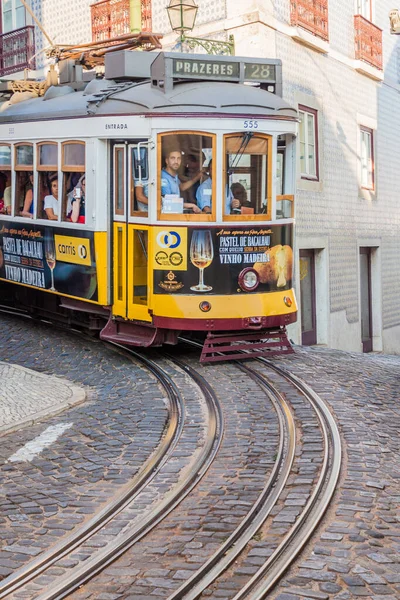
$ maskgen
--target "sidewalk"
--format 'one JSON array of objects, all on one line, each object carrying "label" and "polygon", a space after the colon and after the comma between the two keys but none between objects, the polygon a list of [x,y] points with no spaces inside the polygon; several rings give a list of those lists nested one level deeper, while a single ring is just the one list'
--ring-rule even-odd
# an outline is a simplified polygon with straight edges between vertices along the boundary
[{"label": "sidewalk", "polygon": [[0,362],[0,436],[4,433],[19,429],[24,426],[33,424],[41,419],[58,413],[85,400],[86,396],[84,389],[74,385],[63,379],[53,376],[49,376],[17,365]]}]

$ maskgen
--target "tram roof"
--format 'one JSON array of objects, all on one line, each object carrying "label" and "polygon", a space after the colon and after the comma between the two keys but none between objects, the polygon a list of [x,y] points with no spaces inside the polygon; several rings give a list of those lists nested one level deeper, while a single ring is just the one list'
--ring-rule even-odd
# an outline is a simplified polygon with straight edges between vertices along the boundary
[{"label": "tram roof", "polygon": [[214,114],[230,116],[241,115],[286,119],[297,118],[297,111],[280,97],[270,92],[249,85],[223,82],[200,82],[179,83],[169,92],[162,91],[152,86],[150,82],[117,82],[103,79],[90,81],[84,91],[75,91],[70,86],[51,86],[43,97],[29,99],[15,103],[4,102],[0,110],[0,122],[30,121],[80,117],[92,115],[102,116],[111,115],[145,115],[180,114]]}]

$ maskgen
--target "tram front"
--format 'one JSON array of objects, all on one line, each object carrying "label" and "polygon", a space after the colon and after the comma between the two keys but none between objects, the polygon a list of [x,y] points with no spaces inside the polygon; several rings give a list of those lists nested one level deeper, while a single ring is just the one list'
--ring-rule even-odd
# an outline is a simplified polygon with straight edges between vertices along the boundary
[{"label": "tram front", "polygon": [[[120,339],[135,345],[153,345],[176,342],[180,332],[204,332],[206,336],[202,360],[240,357],[243,350],[255,353],[291,350],[286,335],[286,325],[295,321],[297,308],[293,287],[293,233],[295,166],[295,138],[298,113],[280,98],[281,61],[167,54],[158,55],[151,68],[151,83],[135,89],[134,103],[146,103],[146,121],[149,125],[149,135],[133,140],[117,140],[112,145],[114,286],[113,315],[100,335],[105,339]],[[132,91],[127,91],[122,99],[133,101]]]}]

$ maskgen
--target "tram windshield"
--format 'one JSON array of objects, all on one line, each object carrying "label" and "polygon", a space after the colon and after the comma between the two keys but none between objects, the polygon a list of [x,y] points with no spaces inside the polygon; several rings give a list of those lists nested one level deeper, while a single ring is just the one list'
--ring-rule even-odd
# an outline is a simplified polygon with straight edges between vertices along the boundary
[{"label": "tram windshield", "polygon": [[270,194],[269,159],[271,155],[270,148],[270,138],[258,136],[251,132],[240,134],[229,135],[225,137],[225,161],[226,183],[225,215],[265,215],[269,214],[270,204],[269,200]]},{"label": "tram windshield", "polygon": [[192,133],[173,133],[163,135],[161,143],[161,171],[160,175],[161,209],[162,214],[206,215],[215,212],[215,205],[213,155],[215,143],[212,135]]}]

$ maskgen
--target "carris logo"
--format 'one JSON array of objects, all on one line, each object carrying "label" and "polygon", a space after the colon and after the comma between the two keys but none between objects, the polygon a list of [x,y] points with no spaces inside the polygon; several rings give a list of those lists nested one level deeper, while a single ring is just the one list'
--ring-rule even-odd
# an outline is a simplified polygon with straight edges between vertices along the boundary
[{"label": "carris logo", "polygon": [[79,245],[78,248],[78,254],[81,259],[86,259],[87,255],[87,250],[85,246],[83,245]]},{"label": "carris logo", "polygon": [[157,244],[162,248],[169,248],[173,249],[178,247],[181,242],[181,237],[177,232],[173,231],[163,231],[158,234],[157,239]]}]

